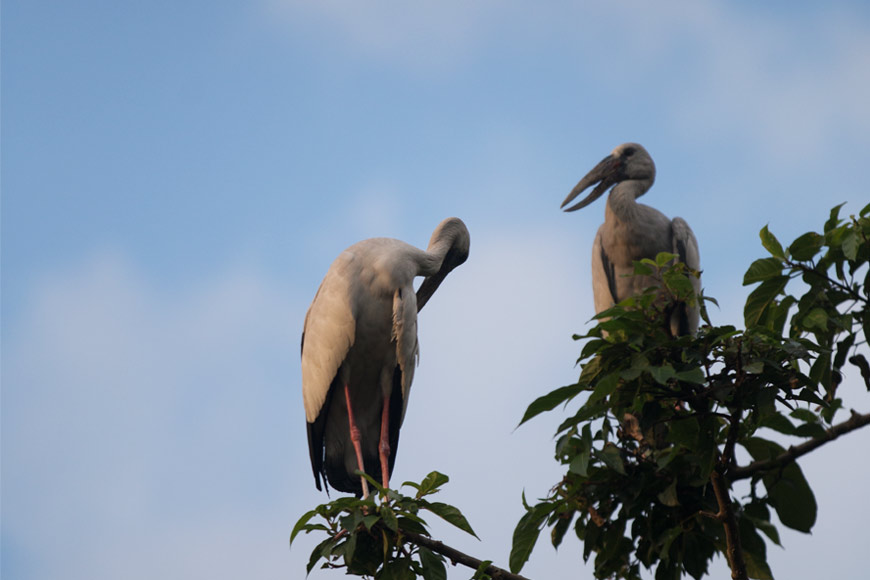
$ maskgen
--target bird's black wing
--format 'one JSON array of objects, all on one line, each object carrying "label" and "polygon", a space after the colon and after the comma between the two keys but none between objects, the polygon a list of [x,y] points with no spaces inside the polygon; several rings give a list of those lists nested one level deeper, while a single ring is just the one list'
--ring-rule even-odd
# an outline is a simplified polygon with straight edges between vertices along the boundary
[{"label": "bird's black wing", "polygon": [[600,253],[601,255],[602,266],[606,276],[609,290],[614,304],[618,303],[619,301],[617,294],[615,268],[613,263],[609,259],[604,249],[604,245],[600,243],[601,249]]}]

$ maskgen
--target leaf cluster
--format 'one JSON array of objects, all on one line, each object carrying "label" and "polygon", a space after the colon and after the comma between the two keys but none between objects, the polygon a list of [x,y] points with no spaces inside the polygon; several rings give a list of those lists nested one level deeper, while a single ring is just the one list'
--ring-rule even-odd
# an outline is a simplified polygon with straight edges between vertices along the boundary
[{"label": "leaf cluster", "polygon": [[[430,537],[427,526],[420,513],[427,511],[432,513],[471,535],[475,535],[467,520],[456,507],[440,502],[431,501],[425,498],[438,492],[450,478],[434,470],[420,482],[404,482],[403,486],[415,489],[414,496],[407,496],[381,486],[369,476],[358,471],[377,492],[365,499],[345,497],[320,505],[303,515],[296,523],[290,537],[290,546],[299,533],[323,532],[327,537],[312,550],[307,567],[308,573],[322,561],[321,568],[342,568],[346,574],[382,580],[410,580],[418,577],[427,580],[446,580],[445,557],[425,547],[406,541],[409,533]],[[474,578],[486,578],[480,572]]]},{"label": "leaf cluster", "polygon": [[[555,459],[564,467],[564,475],[538,503],[530,505],[515,529],[510,565],[515,573],[523,567],[544,528],[549,528],[552,545],[559,546],[569,529],[582,541],[584,560],[594,557],[595,577],[640,578],[640,568],[655,569],[656,579],[704,576],[715,553],[727,554],[726,519],[739,531],[739,546],[749,577],[770,579],[765,538],[779,545],[778,530],[771,520],[772,510],[784,526],[808,533],[817,518],[814,494],[795,461],[777,461],[787,450],[768,438],[771,431],[805,440],[824,437],[842,403],[835,393],[847,361],[859,368],[870,389],[870,369],[856,346],[865,343],[870,317],[868,302],[870,243],[870,205],[847,221],[839,219],[840,206],[833,209],[821,235],[810,231],[784,248],[765,226],[760,239],[771,256],[752,262],[743,284],[757,284],[745,303],[745,331],[731,326],[713,326],[702,307],[705,324],[695,336],[670,337],[668,319],[676,302],[693,303],[691,273],[667,254],[636,264],[636,274],[653,275],[663,284],[599,314],[597,324],[588,334],[574,338],[585,341],[578,362],[582,369],[577,382],[552,391],[531,403],[521,423],[561,405],[572,410],[556,429]],[[750,494],[740,499],[732,497],[734,480],[750,479]],[[714,474],[727,483],[724,506],[711,485]],[[738,466],[736,447],[741,446],[753,460],[749,466]],[[799,279],[804,293],[789,294]],[[713,300],[699,295],[702,305]]]}]

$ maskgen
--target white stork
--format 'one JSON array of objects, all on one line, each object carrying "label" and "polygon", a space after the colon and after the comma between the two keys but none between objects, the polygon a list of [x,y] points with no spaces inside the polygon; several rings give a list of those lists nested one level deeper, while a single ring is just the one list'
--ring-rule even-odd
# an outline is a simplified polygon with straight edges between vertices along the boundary
[{"label": "white stork", "polygon": [[[633,262],[646,258],[654,259],[659,252],[673,253],[692,270],[700,271],[700,261],[697,240],[686,221],[678,217],[671,220],[659,211],[635,200],[650,189],[655,179],[655,166],[651,157],[644,147],[636,143],[625,143],[617,147],[585,176],[578,183],[562,204],[562,208],[593,184],[599,183],[586,198],[564,210],[570,212],[587,206],[612,187],[607,200],[604,222],[598,230],[592,250],[592,274],[595,309],[598,313],[631,296],[640,294],[647,287],[660,284],[659,280],[644,276],[633,276]],[[699,323],[699,308],[697,304],[689,308],[683,304],[674,309],[670,322],[670,329],[673,336],[696,333]],[[700,292],[700,278],[691,275],[690,279],[696,293]]]},{"label": "white stork", "polygon": [[[353,473],[359,468],[386,487],[395,462],[400,429],[406,409],[418,351],[417,332],[417,315],[450,271],[466,261],[469,254],[470,236],[465,224],[458,218],[447,218],[433,232],[426,252],[397,239],[375,238],[359,242],[342,252],[328,270],[307,313],[302,338],[302,385],[311,463],[317,488],[321,489],[321,478],[336,490],[368,496],[368,483]],[[413,283],[416,276],[426,276],[415,295]]]}]

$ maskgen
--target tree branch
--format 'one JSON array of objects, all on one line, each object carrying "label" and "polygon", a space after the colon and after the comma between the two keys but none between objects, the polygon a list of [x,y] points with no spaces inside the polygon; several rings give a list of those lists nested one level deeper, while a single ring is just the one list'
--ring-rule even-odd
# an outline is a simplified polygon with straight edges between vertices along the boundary
[{"label": "tree branch", "polygon": [[[454,564],[458,563],[478,571],[483,561],[468,555],[446,545],[441,542],[419,534],[402,529],[401,533],[407,540],[413,543],[449,558]],[[512,574],[508,571],[493,565],[489,565],[483,570],[494,580],[529,580],[521,575]]]},{"label": "tree branch", "polygon": [[712,485],[719,507],[719,511],[714,517],[723,524],[726,538],[726,555],[731,572],[732,580],[748,580],[748,576],[742,550],[742,546],[739,536],[737,521],[730,498],[728,484],[718,469],[714,469],[711,474]]},{"label": "tree branch", "polygon": [[744,467],[736,467],[729,473],[731,481],[749,478],[758,473],[768,471],[782,467],[796,460],[800,457],[837,438],[842,435],[870,424],[870,413],[864,414],[857,413],[853,409],[851,418],[832,427],[823,435],[795,446],[790,446],[788,450],[776,457],[771,459],[755,461]]}]

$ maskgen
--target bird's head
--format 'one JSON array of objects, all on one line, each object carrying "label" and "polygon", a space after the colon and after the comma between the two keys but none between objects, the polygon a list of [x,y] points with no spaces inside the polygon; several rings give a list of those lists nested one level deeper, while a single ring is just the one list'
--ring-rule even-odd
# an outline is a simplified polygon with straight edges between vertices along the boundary
[{"label": "bird's head", "polygon": [[470,248],[470,234],[464,222],[460,218],[452,217],[442,221],[432,234],[427,251],[431,254],[439,256],[441,260],[439,270],[434,274],[424,279],[417,292],[417,299],[418,311],[420,311],[447,275],[449,273],[468,259]]},{"label": "bird's head", "polygon": [[[644,147],[636,143],[626,143],[616,147],[609,156],[605,158],[580,180],[560,206],[569,212],[583,208],[597,199],[613,186],[621,182],[631,180],[644,182],[644,186],[639,190],[642,194],[651,186],[655,178],[655,166],[651,157]],[[585,198],[571,207],[564,207],[586,189],[596,183],[598,184]]]}]

